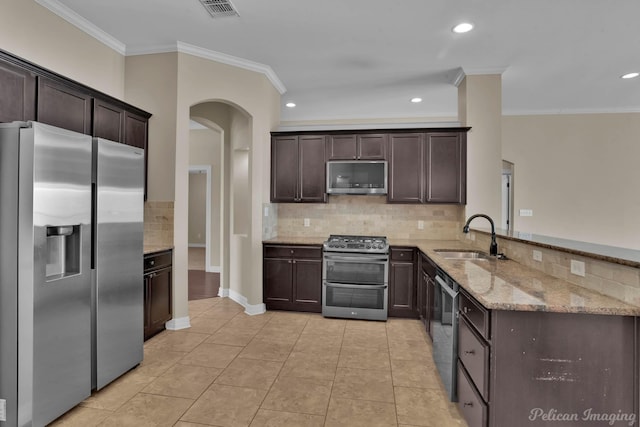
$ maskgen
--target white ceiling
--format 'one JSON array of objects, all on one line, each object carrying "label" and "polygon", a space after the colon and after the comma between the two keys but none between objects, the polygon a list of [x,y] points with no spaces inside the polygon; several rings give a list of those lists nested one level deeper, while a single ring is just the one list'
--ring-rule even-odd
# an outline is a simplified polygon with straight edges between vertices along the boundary
[{"label": "white ceiling", "polygon": [[[238,58],[240,63],[266,73],[282,92],[282,121],[305,120],[457,116],[457,90],[453,83],[460,67],[468,74],[503,73],[503,114],[611,112],[640,112],[640,79],[620,80],[622,74],[640,70],[640,0],[445,0],[232,0],[241,17],[213,19],[197,0],[37,0],[95,36],[100,29],[114,39],[106,40],[128,55],[173,50],[178,46],[186,46],[200,53],[223,54]],[[462,20],[475,23],[475,30],[466,34],[454,34],[450,29]],[[425,100],[418,105],[408,101],[414,96]],[[283,106],[289,100],[298,106],[292,109]]]}]

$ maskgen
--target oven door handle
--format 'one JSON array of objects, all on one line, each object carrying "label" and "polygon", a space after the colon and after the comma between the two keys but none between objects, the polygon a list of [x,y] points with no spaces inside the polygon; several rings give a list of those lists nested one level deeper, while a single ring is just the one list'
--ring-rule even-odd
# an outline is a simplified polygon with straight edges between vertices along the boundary
[{"label": "oven door handle", "polygon": [[343,288],[358,289],[385,289],[389,286],[385,285],[367,285],[347,284],[331,282],[326,282],[325,280],[325,285],[329,287]]},{"label": "oven door handle", "polygon": [[359,256],[361,257],[355,256],[354,257],[348,256],[341,256],[331,255],[325,254],[324,256],[325,260],[332,261],[352,261],[372,263],[381,263],[389,261],[387,256],[373,257],[365,257]]},{"label": "oven door handle", "polygon": [[459,292],[455,292],[440,276],[436,276],[436,282],[440,285],[441,289],[445,291],[451,298],[456,298]]}]

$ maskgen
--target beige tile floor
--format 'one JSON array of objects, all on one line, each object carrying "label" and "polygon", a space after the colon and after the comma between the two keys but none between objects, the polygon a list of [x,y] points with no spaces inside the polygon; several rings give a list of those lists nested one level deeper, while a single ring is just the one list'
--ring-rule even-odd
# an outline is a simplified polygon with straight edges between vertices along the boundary
[{"label": "beige tile floor", "polygon": [[56,426],[111,426],[124,427],[167,426],[186,427],[209,426],[350,426],[430,426],[434,427],[466,426],[455,405],[446,400],[444,390],[431,357],[431,345],[417,320],[390,319],[387,323],[323,318],[321,315],[274,311],[255,316],[244,315],[243,308],[229,299],[212,298],[188,302],[193,326],[187,330],[162,332],[145,343],[143,363],[82,403],[55,422]]}]

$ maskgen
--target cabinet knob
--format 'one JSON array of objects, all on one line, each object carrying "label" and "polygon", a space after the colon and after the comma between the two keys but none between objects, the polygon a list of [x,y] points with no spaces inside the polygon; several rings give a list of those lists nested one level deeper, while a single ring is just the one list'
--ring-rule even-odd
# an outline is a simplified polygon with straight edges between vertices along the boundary
[{"label": "cabinet knob", "polygon": [[353,158],[354,159],[358,158],[354,155]]},{"label": "cabinet knob", "polygon": [[294,254],[294,250],[293,249],[289,251],[291,252],[289,253]]},{"label": "cabinet knob", "polygon": [[403,257],[404,257],[404,253],[400,253],[400,256]]},{"label": "cabinet knob", "polygon": [[465,353],[463,354],[474,355],[475,355],[475,350],[467,350],[463,352]]},{"label": "cabinet knob", "polygon": [[150,263],[150,265],[155,265],[155,260],[151,260]]},{"label": "cabinet knob", "polygon": [[292,264],[292,260],[288,260],[288,263],[291,264]]},{"label": "cabinet knob", "polygon": [[296,260],[293,260],[293,264],[296,264]]},{"label": "cabinet knob", "polygon": [[462,404],[464,405],[462,406],[467,407],[473,407],[473,403],[471,402],[466,402]]},{"label": "cabinet knob", "polygon": [[467,307],[463,307],[463,313],[467,314],[471,312],[471,309]]}]

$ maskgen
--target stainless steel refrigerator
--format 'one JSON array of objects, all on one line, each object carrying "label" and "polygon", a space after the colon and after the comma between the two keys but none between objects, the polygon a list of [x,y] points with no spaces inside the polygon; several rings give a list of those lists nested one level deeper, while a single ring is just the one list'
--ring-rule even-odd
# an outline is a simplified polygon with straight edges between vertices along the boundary
[{"label": "stainless steel refrigerator", "polygon": [[99,388],[142,361],[143,322],[142,253],[143,167],[140,160],[142,151],[102,140],[35,122],[0,124],[0,426],[43,426],[55,419],[90,395],[92,389]]}]

